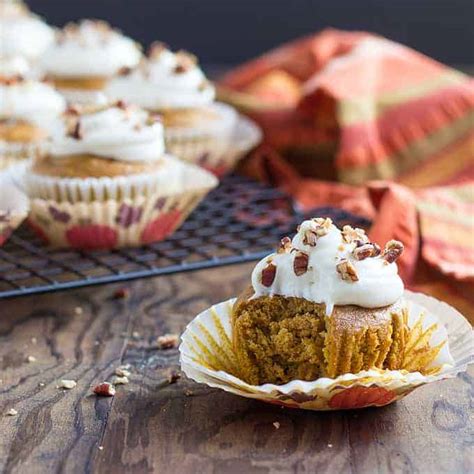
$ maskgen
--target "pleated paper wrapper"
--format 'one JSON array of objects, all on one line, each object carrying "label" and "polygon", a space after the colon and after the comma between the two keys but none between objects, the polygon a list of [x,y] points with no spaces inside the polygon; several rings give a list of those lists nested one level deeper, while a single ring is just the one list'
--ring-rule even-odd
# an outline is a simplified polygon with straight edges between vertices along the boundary
[{"label": "pleated paper wrapper", "polygon": [[312,381],[295,380],[283,385],[267,384],[257,386],[248,384],[234,375],[239,373],[237,361],[232,348],[231,312],[235,299],[220,303],[199,314],[187,327],[182,337],[180,348],[180,358],[182,369],[187,376],[196,381],[237,395],[287,407],[314,410],[331,410],[361,408],[372,406],[384,406],[402,398],[418,387],[440,380],[453,377],[466,370],[468,364],[474,362],[474,335],[470,323],[456,310],[445,303],[423,294],[406,291],[405,296],[409,310],[409,328],[420,322],[424,330],[433,324],[437,324],[436,330],[431,334],[430,345],[434,347],[441,342],[448,340],[430,366],[435,369],[431,375],[424,375],[419,372],[409,372],[402,370],[367,370],[354,374],[343,374],[334,379],[322,378]]},{"label": "pleated paper wrapper", "polygon": [[207,123],[201,127],[191,128],[178,128],[168,127],[165,131],[165,137],[166,147],[169,152],[183,160],[199,165],[219,177],[223,176],[232,170],[240,159],[260,142],[262,138],[261,130],[253,121],[239,114],[231,107],[224,104],[216,103],[212,108],[220,115],[220,119],[211,124]]},{"label": "pleated paper wrapper", "polygon": [[70,247],[82,249],[108,249],[143,245],[163,240],[177,230],[183,222],[208,193],[212,189],[217,186],[217,179],[210,173],[198,167],[176,160],[176,166],[170,175],[162,174],[158,181],[154,181],[154,175],[120,178],[62,179],[46,178],[28,175],[22,179],[26,190],[31,197],[31,212],[29,218],[29,224],[46,243],[54,247]]},{"label": "pleated paper wrapper", "polygon": [[24,220],[28,216],[29,205],[27,197],[14,183],[13,179],[8,171],[4,171],[0,173],[0,246],[4,244],[13,232]]}]

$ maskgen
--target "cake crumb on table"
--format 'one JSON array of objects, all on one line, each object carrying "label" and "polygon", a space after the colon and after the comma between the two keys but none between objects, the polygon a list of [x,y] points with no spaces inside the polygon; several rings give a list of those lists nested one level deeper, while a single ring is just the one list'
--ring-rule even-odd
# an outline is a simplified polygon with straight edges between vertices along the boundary
[{"label": "cake crumb on table", "polygon": [[6,413],[6,416],[14,416],[18,415],[18,411],[13,408],[9,409]]},{"label": "cake crumb on table", "polygon": [[164,334],[166,335],[158,336],[157,341],[158,349],[163,350],[169,349],[176,348],[179,340],[179,336],[176,334]]},{"label": "cake crumb on table", "polygon": [[278,430],[280,427],[281,426],[279,422],[278,421],[274,421],[276,422],[273,422],[273,426],[276,427],[274,428]]},{"label": "cake crumb on table", "polygon": [[68,390],[71,389],[75,388],[77,384],[77,382],[73,380],[63,379],[61,380],[60,380],[58,388],[63,388]]}]

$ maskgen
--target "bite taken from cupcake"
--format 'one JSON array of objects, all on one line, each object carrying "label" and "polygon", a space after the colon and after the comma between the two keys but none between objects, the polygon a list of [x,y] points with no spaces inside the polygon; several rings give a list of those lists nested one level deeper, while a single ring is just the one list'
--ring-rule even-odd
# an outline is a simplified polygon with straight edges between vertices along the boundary
[{"label": "bite taken from cupcake", "polygon": [[251,284],[238,298],[215,306],[197,316],[186,329],[181,347],[181,364],[186,374],[197,381],[241,395],[290,406],[319,410],[384,405],[402,397],[419,385],[457,374],[473,358],[474,340],[471,326],[456,310],[430,297],[406,291],[398,274],[396,261],[403,253],[403,243],[393,240],[382,246],[370,241],[364,230],[345,226],[341,230],[328,218],[315,218],[303,222],[293,239],[283,238],[276,252],[260,260],[252,273]]},{"label": "bite taken from cupcake", "polygon": [[125,67],[117,77],[109,83],[106,92],[111,100],[123,99],[128,102],[135,103],[148,110],[162,114],[165,130],[166,148],[181,159],[195,163],[214,171],[224,167],[230,168],[234,163],[226,163],[226,153],[229,149],[237,121],[237,114],[233,108],[221,103],[215,102],[215,88],[206,77],[200,67],[195,56],[185,51],[173,52],[161,43],[154,43],[146,56],[136,68]]},{"label": "bite taken from cupcake", "polygon": [[163,127],[160,118],[137,107],[118,102],[113,104],[101,106],[71,106],[56,123],[52,130],[48,154],[35,159],[21,175],[20,179],[31,200],[30,224],[44,240],[55,246],[69,246],[86,249],[134,246],[161,240],[171,234],[184,220],[210,189],[216,186],[217,181],[209,172],[182,162],[164,152]]}]

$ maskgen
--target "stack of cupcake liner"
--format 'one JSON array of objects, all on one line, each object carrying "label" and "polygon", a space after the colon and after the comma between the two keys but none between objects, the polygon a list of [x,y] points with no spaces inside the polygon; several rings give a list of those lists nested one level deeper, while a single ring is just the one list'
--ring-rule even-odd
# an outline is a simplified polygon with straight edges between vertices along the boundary
[{"label": "stack of cupcake liner", "polygon": [[466,369],[468,364],[474,362],[474,334],[470,323],[456,310],[445,303],[423,294],[404,291],[409,310],[409,327],[413,328],[419,321],[424,329],[437,323],[436,330],[431,334],[430,345],[433,347],[446,340],[450,346],[444,345],[431,365],[431,371],[425,375],[419,372],[409,372],[405,370],[367,370],[354,374],[344,374],[332,379],[323,377],[313,381],[295,380],[283,385],[267,384],[257,386],[248,384],[238,377],[239,371],[238,362],[233,350],[232,339],[231,314],[235,299],[218,304],[199,314],[188,326],[182,336],[182,342],[180,346],[180,358],[182,369],[187,376],[195,381],[245,397],[288,407],[312,410],[326,410],[347,409],[386,405],[402,398],[418,387],[435,381],[453,377]]}]

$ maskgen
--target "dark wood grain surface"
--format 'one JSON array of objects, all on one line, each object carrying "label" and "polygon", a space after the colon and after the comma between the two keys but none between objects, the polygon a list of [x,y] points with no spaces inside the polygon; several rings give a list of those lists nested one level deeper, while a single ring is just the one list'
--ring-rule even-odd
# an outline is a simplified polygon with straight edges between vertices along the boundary
[{"label": "dark wood grain surface", "polygon": [[[85,472],[116,473],[130,472],[185,473],[401,473],[474,472],[474,370],[457,378],[420,388],[403,400],[384,408],[332,413],[310,412],[275,407],[214,390],[182,378],[175,383],[169,383],[170,370],[178,369],[177,349],[158,350],[156,338],[166,333],[181,333],[188,322],[200,311],[212,304],[235,295],[246,285],[252,264],[134,282],[130,287],[130,297],[125,299],[113,298],[118,286],[112,286],[0,301],[0,473],[81,473]],[[92,386],[104,380],[110,380],[115,368],[123,364],[131,364],[130,384],[118,386],[115,398],[100,398],[91,394]],[[57,387],[61,379],[77,380],[77,386],[69,391]],[[8,417],[6,412],[13,408],[19,413]],[[37,360],[28,362],[28,355]]]}]

